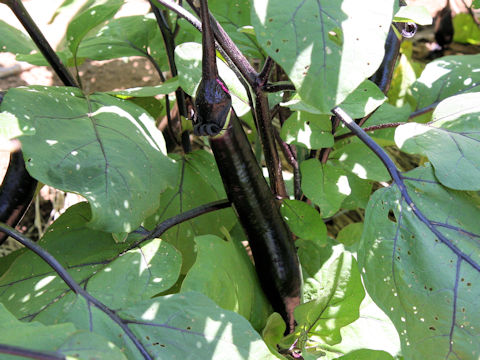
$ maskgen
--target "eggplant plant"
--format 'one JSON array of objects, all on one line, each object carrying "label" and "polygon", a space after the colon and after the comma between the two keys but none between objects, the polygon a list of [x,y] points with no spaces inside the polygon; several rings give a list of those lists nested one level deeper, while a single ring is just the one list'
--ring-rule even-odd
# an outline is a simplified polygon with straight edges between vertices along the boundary
[{"label": "eggplant plant", "polygon": [[[410,57],[411,45],[402,38],[413,36],[417,25],[429,22],[422,11],[393,0],[291,1],[150,0],[151,12],[140,16],[115,17],[124,0],[83,1],[66,29],[64,46],[54,52],[19,0],[2,0],[19,19],[29,36],[0,20],[0,50],[15,53],[19,60],[52,67],[65,86],[29,86],[5,89],[0,106],[1,141],[19,140],[22,152],[14,154],[0,191],[0,230],[25,246],[0,260],[0,351],[2,358],[77,359],[477,359],[480,355],[479,332],[480,216],[480,55],[447,56],[432,61],[420,70]],[[90,93],[84,90],[78,68],[86,59],[103,60],[143,56],[150,61],[161,79],[160,85]],[[87,201],[69,207],[36,243],[14,229],[30,201],[37,182],[82,195]],[[168,128],[160,132],[156,119],[166,117]],[[73,3],[67,0],[58,11]]]}]

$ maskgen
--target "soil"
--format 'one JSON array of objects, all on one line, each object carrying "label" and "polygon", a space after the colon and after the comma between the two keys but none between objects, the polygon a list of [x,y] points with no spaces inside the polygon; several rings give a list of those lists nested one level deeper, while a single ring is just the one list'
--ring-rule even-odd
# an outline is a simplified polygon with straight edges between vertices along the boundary
[{"label": "soil", "polygon": [[[88,61],[79,67],[79,74],[85,91],[89,92],[110,90],[158,84],[160,80],[153,68],[144,58],[131,58],[106,61]],[[31,206],[29,211],[20,225],[20,229],[34,238],[38,237],[53,219],[57,217],[65,208],[82,199],[78,196],[61,192],[45,187],[35,201],[35,206]],[[26,63],[17,62],[13,54],[5,53],[0,53],[0,90],[5,90],[12,87],[35,84],[40,85],[63,85],[48,67],[33,66]],[[24,5],[54,48],[61,43],[67,24],[78,9],[73,8],[60,14],[53,23],[48,23],[56,9],[62,4],[64,0],[23,0]],[[421,29],[414,39],[414,56],[417,60],[426,61],[430,51],[429,45],[434,39],[432,26]],[[141,0],[128,0],[116,17],[147,13],[150,7],[147,1]],[[410,0],[409,3],[426,6],[433,16],[444,7],[447,0]],[[480,53],[480,48],[471,45],[453,44],[445,51],[445,55],[460,53],[467,54]],[[22,27],[6,5],[0,4],[0,19],[20,29]],[[2,179],[8,163],[9,154],[0,143],[0,179]],[[465,11],[463,0],[452,0],[452,8],[457,12]],[[14,72],[9,76],[5,76],[6,71]]]}]

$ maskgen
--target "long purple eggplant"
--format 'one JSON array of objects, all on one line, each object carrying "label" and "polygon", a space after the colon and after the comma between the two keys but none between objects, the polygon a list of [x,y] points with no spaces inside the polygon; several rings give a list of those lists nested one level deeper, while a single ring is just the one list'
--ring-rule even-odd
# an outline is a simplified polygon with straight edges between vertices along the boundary
[{"label": "long purple eggplant", "polygon": [[199,135],[207,135],[219,169],[227,195],[247,236],[252,252],[258,276],[263,289],[275,311],[281,314],[287,324],[287,332],[293,332],[295,325],[293,310],[300,303],[301,285],[301,274],[297,254],[291,234],[281,215],[276,201],[264,177],[242,127],[231,106],[231,98],[226,86],[219,76],[217,71],[214,36],[209,23],[207,0],[201,0],[201,8],[203,37],[203,53],[202,80],[196,93],[196,117],[194,124],[195,133]]}]

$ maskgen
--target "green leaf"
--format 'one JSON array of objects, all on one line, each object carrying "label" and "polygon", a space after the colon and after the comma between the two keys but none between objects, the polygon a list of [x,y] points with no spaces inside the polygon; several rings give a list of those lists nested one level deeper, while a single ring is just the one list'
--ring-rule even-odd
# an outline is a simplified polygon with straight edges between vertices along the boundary
[{"label": "green leaf", "polygon": [[471,71],[477,68],[480,61],[480,54],[477,55],[462,55],[446,56],[430,62],[425,68],[421,75],[412,86],[412,93],[417,102],[417,109],[423,108],[440,101],[450,96],[462,93],[480,91],[480,72]]},{"label": "green leaf", "polygon": [[[220,0],[211,0],[208,2],[209,10],[214,16],[227,33],[232,40],[239,48],[244,55],[250,57],[260,59],[264,57],[256,40],[254,30],[251,26],[250,13],[251,6],[249,0],[232,0],[228,1]],[[247,32],[246,28],[250,29]]]},{"label": "green leaf", "polygon": [[377,181],[386,181],[390,180],[390,176],[384,165],[378,157],[358,139],[354,139],[349,143],[335,150],[330,157],[331,160],[337,160],[338,164],[349,172],[350,172],[358,176],[359,178]]},{"label": "green leaf", "polygon": [[[406,359],[435,359],[446,358],[454,352],[458,358],[477,358],[480,354],[480,345],[477,340],[480,316],[477,310],[480,293],[478,283],[480,264],[480,248],[478,240],[480,225],[478,218],[480,199],[477,193],[451,190],[438,184],[430,165],[405,174],[406,189],[412,200],[408,204],[396,185],[374,192],[366,212],[365,227],[358,255],[367,290],[377,304],[391,319],[400,335],[403,355]],[[421,211],[423,215],[423,222],[412,210]]]},{"label": "green leaf", "polygon": [[65,355],[68,359],[71,357],[82,359],[104,359],[127,360],[126,356],[122,350],[104,337],[89,331],[83,330],[85,331],[78,331],[68,338],[57,351]]},{"label": "green leaf", "polygon": [[0,19],[0,32],[2,35],[0,41],[0,52],[10,52],[16,54],[20,53],[24,54],[28,54],[32,51],[37,49],[32,40],[25,34],[21,31],[15,28],[4,21]]},{"label": "green leaf", "polygon": [[[103,337],[90,331],[77,331],[75,327],[72,323],[65,323],[46,326],[37,321],[31,322],[24,322],[18,321],[0,302],[0,342],[4,345],[18,346],[31,350],[50,352],[67,356],[74,356],[77,358],[105,358],[123,360],[127,360],[118,347]],[[1,359],[17,359],[17,357],[3,355]]]},{"label": "green leaf", "polygon": [[452,21],[453,23],[454,33],[453,40],[454,42],[471,44],[476,45],[480,45],[480,30],[478,26],[475,22],[470,14],[466,14],[460,13],[455,16]]},{"label": "green leaf", "polygon": [[262,332],[262,337],[272,353],[277,353],[277,344],[279,344],[283,337],[286,329],[286,326],[285,322],[279,313],[274,312],[268,317],[267,322]]},{"label": "green leaf", "polygon": [[129,102],[100,93],[87,96],[76,88],[31,86],[9,90],[0,109],[13,113],[19,120],[21,128],[28,126],[36,130],[35,136],[23,136],[21,140],[28,171],[31,175],[44,183],[63,190],[81,194],[88,199],[92,207],[91,227],[112,232],[129,232],[138,227],[143,220],[157,209],[160,193],[168,186],[175,167],[174,162],[165,155],[166,151],[163,136],[154,124],[154,120],[141,108]]},{"label": "green leaf", "polygon": [[165,296],[146,301],[119,312],[119,316],[136,321],[129,326],[148,348],[151,355],[157,359],[185,359],[190,358],[220,360],[226,359],[233,360],[258,360],[277,359],[270,351],[260,336],[244,318],[233,312],[221,309],[210,299],[200,293],[190,292]]},{"label": "green leaf", "polygon": [[472,7],[476,9],[480,8],[480,0],[473,0],[472,3]]},{"label": "green leaf", "polygon": [[396,357],[401,353],[399,336],[393,324],[383,311],[374,303],[367,293],[360,307],[360,317],[350,324],[341,329],[342,342],[333,346],[320,346],[324,349],[327,349],[334,354],[342,353],[347,354],[353,353],[357,350],[362,349],[369,349],[386,352]]},{"label": "green leaf", "polygon": [[384,351],[373,350],[367,349],[360,349],[351,352],[345,355],[338,358],[338,360],[394,360],[394,358],[388,353]]},{"label": "green leaf", "polygon": [[379,88],[371,80],[365,80],[351,93],[347,97],[340,106],[353,118],[361,118],[371,113],[383,103],[384,103],[387,98]]},{"label": "green leaf", "polygon": [[112,17],[117,12],[124,2],[123,0],[96,0],[92,5],[79,14],[69,23],[66,34],[67,42],[67,46],[75,57],[77,53],[80,43],[90,31]]},{"label": "green leaf", "polygon": [[342,201],[341,206],[342,209],[351,210],[355,210],[359,208],[363,209],[367,206],[372,190],[373,182],[371,181],[362,179],[352,173],[347,172],[346,175],[348,180],[348,184],[351,191],[349,195]]},{"label": "green leaf", "polygon": [[[359,318],[359,308],[365,294],[355,258],[340,245],[333,247],[333,252],[329,258],[316,273],[307,275],[305,282],[311,285],[310,296],[311,300],[298,306],[295,310],[295,318],[298,324],[295,331],[305,331],[308,335],[320,338],[322,342],[333,345],[341,341],[340,329]],[[304,259],[300,258],[302,265]],[[302,246],[303,242],[297,245]]]},{"label": "green leaf", "polygon": [[64,0],[61,5],[58,6],[48,23],[48,24],[52,24],[55,20],[57,16],[63,12],[76,7],[82,4],[83,2],[83,7],[86,7],[91,5],[95,0]]},{"label": "green leaf", "polygon": [[[28,62],[30,64],[40,66],[48,66],[50,65],[46,59],[41,52],[34,52],[30,54],[18,54],[15,59],[18,61]],[[64,64],[68,66],[74,66],[74,62],[72,60],[72,55],[68,48],[60,51],[56,51],[57,55],[62,62]],[[81,65],[83,63],[83,59],[77,59],[77,65]]]},{"label": "green leaf", "polygon": [[366,79],[374,73],[379,66],[383,57],[385,40],[393,17],[393,0],[370,0],[367,5],[354,0],[349,0],[340,2],[307,0],[300,3],[287,0],[280,0],[273,2],[267,2],[263,0],[254,0],[251,17],[260,46],[284,69],[303,100],[318,109],[324,114],[328,114],[333,107],[339,104]]},{"label": "green leaf", "polygon": [[478,120],[480,116],[480,93],[469,93],[448,98],[440,103],[435,110],[433,116],[433,121],[425,125],[414,123],[405,124],[396,129],[395,141],[402,150],[411,153],[419,153],[428,157],[434,167],[436,176],[443,185],[457,190],[480,190],[480,163],[479,159],[480,147],[480,126]]},{"label": "green leaf", "polygon": [[4,112],[0,112],[0,141],[7,141],[13,139],[22,135],[32,135],[35,133],[35,129],[32,125],[25,124],[18,120],[15,115],[6,111],[2,111]]},{"label": "green leaf", "polygon": [[32,350],[51,351],[59,347],[76,330],[74,325],[70,323],[59,324],[47,326],[41,323],[36,321],[29,323],[19,321],[8,311],[2,303],[0,303],[0,342],[3,344],[25,347]]},{"label": "green leaf", "polygon": [[413,22],[420,25],[431,25],[433,19],[426,7],[422,5],[410,5],[408,6],[401,6],[399,10],[396,13],[394,17],[394,21],[399,22]]},{"label": "green leaf", "polygon": [[[130,246],[135,237],[129,237],[125,243],[118,244],[114,242],[110,234],[89,229],[86,225],[90,214],[86,203],[81,203],[70,208],[50,227],[40,243],[43,248],[55,256],[57,260],[67,268],[76,281],[83,282],[87,291],[114,309],[123,308],[128,305],[151,297],[173,286],[178,278],[181,266],[181,257],[177,250],[164,241],[156,239],[142,245],[138,248],[127,252],[119,257],[120,253]],[[47,264],[31,251],[18,257],[0,281],[0,285],[3,289],[0,299],[16,316],[26,318],[41,311],[42,316],[51,317],[56,310],[50,307],[54,301],[62,301],[63,294],[70,292],[67,286]]]},{"label": "green leaf", "polygon": [[285,122],[282,126],[281,133],[282,139],[289,144],[297,145],[311,149],[318,149],[332,147],[334,142],[330,117],[326,115],[318,115],[303,111],[298,111],[293,113]]},{"label": "green leaf", "polygon": [[326,243],[327,229],[320,215],[316,210],[306,203],[301,201],[285,199],[282,203],[281,208],[281,213],[284,219],[287,223],[291,231],[300,238],[307,240],[313,240],[322,243]]},{"label": "green leaf", "polygon": [[[175,62],[177,66],[179,83],[183,90],[191,96],[195,96],[196,89],[201,80],[202,72],[202,51],[201,44],[195,43],[184,43],[177,46],[175,50]],[[232,96],[232,105],[237,115],[241,116],[245,114],[250,110],[247,93],[245,89],[238,79],[234,72],[221,60],[217,58],[217,65],[219,74],[227,86]]]},{"label": "green leaf", "polygon": [[168,80],[161,85],[140,87],[132,88],[123,90],[111,91],[105,92],[108,94],[120,97],[151,97],[162,94],[163,95],[173,93],[179,86],[178,78],[176,77]]},{"label": "green leaf", "polygon": [[182,284],[181,292],[195,291],[200,292],[212,299],[221,307],[227,310],[231,310],[245,317],[255,329],[262,329],[265,325],[267,317],[271,311],[270,306],[263,293],[253,266],[242,244],[232,239],[225,240],[213,235],[194,237],[197,248],[197,258],[195,263],[188,273]]},{"label": "green leaf", "polygon": [[[222,181],[212,154],[202,150],[198,150],[186,155],[182,158],[176,156],[179,165],[177,175],[171,184],[175,188],[169,188],[161,195],[160,200],[162,207],[158,209],[156,213],[147,219],[144,226],[153,229],[156,224],[169,218],[196,207],[210,202],[226,198]],[[182,223],[163,234],[161,238],[168,241],[181,251],[183,257],[182,274],[186,274],[195,261],[194,236],[208,234],[223,236],[222,227],[229,231],[237,221],[233,211],[229,208],[200,216],[187,222]]]},{"label": "green leaf", "polygon": [[[364,125],[366,127],[395,123],[407,122],[411,112],[410,106],[406,105],[401,107],[397,107],[387,103],[385,103],[376,110]],[[394,136],[396,127],[389,127],[391,128],[386,128],[368,132],[369,135],[378,143],[383,146],[388,146],[395,145]]]},{"label": "green leaf", "polygon": [[339,167],[332,165],[331,161],[326,164],[322,164],[316,159],[309,159],[301,163],[300,168],[302,176],[301,187],[305,195],[320,207],[321,214],[323,218],[329,217],[335,214],[340,208],[342,202],[351,192],[351,191],[345,171]]},{"label": "green leaf", "polygon": [[165,241],[159,239],[155,239],[143,244],[138,248],[129,251],[114,260],[94,277],[88,282],[88,289],[90,293],[98,299],[112,308],[123,308],[138,301],[139,295],[143,298],[149,298],[170,288],[175,284],[179,276],[182,262],[180,253],[171,245]]},{"label": "green leaf", "polygon": [[161,34],[158,30],[158,25],[153,14],[124,17],[110,20],[93,35],[84,39],[79,46],[77,56],[98,60],[105,60],[124,57],[135,56],[150,56],[151,51],[150,47],[154,45],[158,51],[162,50],[163,56],[156,58],[157,62],[166,59],[165,50],[160,48],[155,42],[164,42],[161,38]]},{"label": "green leaf", "polygon": [[298,239],[295,243],[298,250],[298,254],[302,268],[302,273],[304,281],[303,292],[303,301],[306,302],[313,300],[316,298],[319,286],[318,282],[314,278],[315,274],[319,273],[324,263],[326,263],[333,253],[332,247],[333,247],[331,239],[328,244],[324,244],[317,241]]},{"label": "green leaf", "polygon": [[[91,211],[86,203],[80,203],[71,207],[49,228],[39,244],[59,261],[69,272],[74,279],[84,287],[86,291],[99,298],[114,310],[127,308],[127,304],[133,304],[151,297],[175,282],[181,266],[181,260],[177,251],[171,246],[159,240],[154,240],[119,257],[139,236],[130,236],[125,243],[116,244],[109,233],[89,229],[86,225]],[[121,330],[111,319],[71,291],[55,272],[42,260],[32,252],[25,252],[15,260],[13,264],[0,280],[0,301],[19,318],[27,320],[34,318],[46,325],[73,321],[77,329],[93,330],[105,337],[122,349],[127,349],[126,356],[130,359],[137,359],[138,351]]]},{"label": "green leaf", "polygon": [[347,225],[341,229],[337,236],[336,240],[341,243],[345,246],[351,246],[360,241],[363,229],[363,223],[361,222],[359,223],[352,223]]}]

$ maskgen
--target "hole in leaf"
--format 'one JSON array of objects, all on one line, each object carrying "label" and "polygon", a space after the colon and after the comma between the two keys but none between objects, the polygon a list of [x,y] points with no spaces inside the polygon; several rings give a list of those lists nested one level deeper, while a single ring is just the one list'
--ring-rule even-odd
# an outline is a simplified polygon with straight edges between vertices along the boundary
[{"label": "hole in leaf", "polygon": [[394,210],[390,210],[388,214],[388,216],[389,220],[390,220],[396,223],[397,221],[397,220],[393,211]]}]

